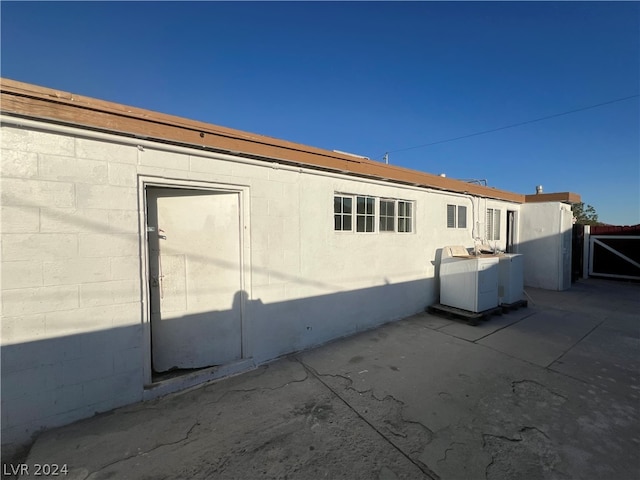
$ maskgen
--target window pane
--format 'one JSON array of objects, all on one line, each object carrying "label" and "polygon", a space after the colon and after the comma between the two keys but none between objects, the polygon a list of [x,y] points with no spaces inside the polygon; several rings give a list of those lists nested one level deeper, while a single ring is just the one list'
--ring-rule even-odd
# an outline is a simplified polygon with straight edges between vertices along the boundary
[{"label": "window pane", "polygon": [[352,217],[349,215],[343,217],[343,230],[347,231],[351,231],[352,229]]},{"label": "window pane", "polygon": [[374,225],[373,220],[375,219],[371,216],[367,216],[366,219],[366,231],[369,232],[373,232],[374,230]]},{"label": "window pane", "polygon": [[395,203],[394,201],[386,200],[380,200],[380,201],[379,231],[394,231],[394,224],[395,216],[394,218]]},{"label": "window pane", "polygon": [[365,217],[363,216],[357,216],[357,221],[356,228],[358,232],[364,232],[365,230]]},{"label": "window pane", "polygon": [[405,216],[405,202],[398,202],[398,215],[401,216]]},{"label": "window pane", "polygon": [[458,206],[458,227],[461,228],[466,228],[467,226],[467,207],[465,206]]},{"label": "window pane", "polygon": [[335,196],[334,199],[334,213],[341,213],[342,199],[342,197]]},{"label": "window pane", "polygon": [[412,205],[409,201],[405,203],[406,207],[405,212],[405,216],[410,217],[412,216]]},{"label": "window pane", "polygon": [[347,197],[343,197],[343,212],[349,214],[353,213],[352,212],[352,198]]},{"label": "window pane", "polygon": [[455,219],[456,209],[455,205],[447,205],[447,228],[455,228]]},{"label": "window pane", "polygon": [[357,197],[357,213],[360,214],[364,214],[365,212],[365,198],[363,197]]},{"label": "window pane", "polygon": [[334,215],[334,230],[341,230],[341,215]]},{"label": "window pane", "polygon": [[369,214],[373,214],[374,212],[374,198],[368,197],[366,203],[368,204],[366,205],[367,209],[366,213]]}]

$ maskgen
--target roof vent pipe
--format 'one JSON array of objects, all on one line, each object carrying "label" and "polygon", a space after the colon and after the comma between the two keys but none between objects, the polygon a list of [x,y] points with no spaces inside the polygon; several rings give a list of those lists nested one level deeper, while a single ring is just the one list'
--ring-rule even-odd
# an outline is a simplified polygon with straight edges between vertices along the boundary
[{"label": "roof vent pipe", "polygon": [[541,185],[537,185],[536,188],[536,194],[542,194],[543,192],[543,186]]}]

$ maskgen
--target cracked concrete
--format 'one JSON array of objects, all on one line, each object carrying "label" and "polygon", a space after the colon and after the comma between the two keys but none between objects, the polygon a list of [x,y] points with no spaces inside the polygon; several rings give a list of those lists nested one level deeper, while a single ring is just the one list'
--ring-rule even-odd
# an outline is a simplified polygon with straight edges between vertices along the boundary
[{"label": "cracked concrete", "polygon": [[485,448],[491,452],[492,458],[486,468],[485,475],[487,480],[514,478],[567,479],[573,477],[560,470],[561,458],[551,444],[548,436],[543,432],[535,427],[521,427],[514,438],[485,434],[483,436]]},{"label": "cracked concrete", "polygon": [[599,478],[634,479],[640,477],[640,401],[640,331],[638,323],[640,285],[591,280],[577,284],[568,292],[529,290],[530,306],[473,327],[425,314],[421,314],[264,365],[253,371],[164,398],[124,408],[42,434],[31,448],[26,463],[68,463],[70,479],[90,480],[113,478],[150,479],[204,478],[238,479],[268,478],[289,479],[327,478],[370,479],[538,479]]}]

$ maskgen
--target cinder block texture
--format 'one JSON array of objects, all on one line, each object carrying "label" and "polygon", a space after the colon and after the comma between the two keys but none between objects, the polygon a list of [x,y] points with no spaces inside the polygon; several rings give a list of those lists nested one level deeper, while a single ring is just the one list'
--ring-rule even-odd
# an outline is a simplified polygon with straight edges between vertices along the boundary
[{"label": "cinder block texture", "polygon": [[184,154],[170,152],[145,148],[140,154],[139,159],[140,165],[151,166],[166,169],[185,171],[189,171],[189,156]]},{"label": "cinder block texture", "polygon": [[23,288],[3,291],[2,314],[8,316],[15,316],[61,310],[71,310],[79,307],[78,286],[74,285],[66,285],[64,286],[57,286],[34,288]]},{"label": "cinder block texture", "polygon": [[38,261],[17,261],[15,262],[3,262],[2,267],[1,276],[2,280],[1,284],[3,290],[22,288],[38,287],[43,285],[43,280],[42,263]]},{"label": "cinder block texture", "polygon": [[[25,440],[36,430],[63,424],[140,399],[143,387],[142,331],[140,325],[141,300],[138,186],[138,158],[140,151],[137,147],[2,125],[1,185],[2,281],[2,429],[3,443]],[[188,174],[188,156],[159,155],[155,157],[159,163],[185,169],[184,176]]]},{"label": "cinder block texture", "polygon": [[72,157],[41,154],[39,158],[38,169],[38,176],[42,179],[47,179],[57,181],[69,181],[77,183],[102,184],[108,183],[107,161],[90,160],[80,159]]},{"label": "cinder block texture", "polygon": [[16,206],[17,207],[6,206],[2,206],[0,214],[0,232],[5,233],[34,233],[40,231],[40,209],[36,207]]},{"label": "cinder block texture", "polygon": [[38,176],[38,155],[35,153],[25,152],[8,149],[2,149],[0,152],[0,157],[1,161],[0,166],[0,172],[3,178],[4,177],[30,178]]},{"label": "cinder block texture", "polygon": [[75,207],[75,191],[73,183],[63,182],[44,181],[33,179],[3,178],[2,181],[2,196],[1,194],[2,205],[38,206],[49,207]]},{"label": "cinder block texture", "polygon": [[71,136],[50,132],[46,132],[14,127],[3,126],[2,134],[0,139],[2,148],[18,151],[56,155],[68,156],[73,157],[75,154],[75,138]]},{"label": "cinder block texture", "polygon": [[77,205],[79,208],[120,210],[137,210],[137,191],[135,188],[123,187],[110,185],[76,184],[77,198]]},{"label": "cinder block texture", "polygon": [[77,257],[78,251],[78,240],[77,235],[57,233],[55,234],[7,234],[3,235],[2,250],[2,258],[3,262],[11,261],[38,260],[57,260]]},{"label": "cinder block texture", "polygon": [[137,146],[127,145],[93,139],[76,138],[76,150],[77,158],[86,159],[91,159],[105,161],[109,163],[121,163],[133,165],[137,165],[138,151]]}]

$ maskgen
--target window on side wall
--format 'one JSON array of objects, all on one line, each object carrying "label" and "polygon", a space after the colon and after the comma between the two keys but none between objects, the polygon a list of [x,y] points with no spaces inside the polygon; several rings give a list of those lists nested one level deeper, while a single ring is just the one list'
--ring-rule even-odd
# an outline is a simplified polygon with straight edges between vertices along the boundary
[{"label": "window on side wall", "polygon": [[379,225],[379,232],[395,232],[395,200],[387,200],[381,199],[380,202]]},{"label": "window on side wall", "polygon": [[457,207],[458,219],[458,228],[467,228],[467,207],[465,206],[459,206]]},{"label": "window on side wall", "polygon": [[410,201],[382,198],[364,195],[354,195],[338,193],[334,193],[334,231],[342,231],[364,233],[388,232],[405,233],[411,233],[415,230],[413,224],[414,210],[414,202]]},{"label": "window on side wall", "polygon": [[413,216],[413,206],[412,202],[406,201],[398,201],[398,232],[407,233],[413,232],[413,226],[412,222]]},{"label": "window on side wall", "polygon": [[500,240],[501,220],[500,216],[501,212],[499,209],[487,209],[486,222],[486,234],[487,240]]},{"label": "window on side wall", "polygon": [[356,232],[374,232],[375,208],[375,198],[366,196],[356,196]]},{"label": "window on side wall", "polygon": [[339,231],[352,231],[352,208],[353,198],[346,196],[335,195],[334,198],[334,230]]},{"label": "window on side wall", "polygon": [[467,207],[458,205],[448,204],[447,207],[447,228],[467,228]]}]

